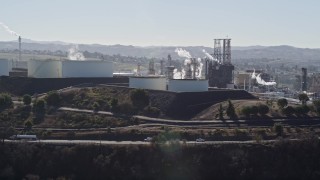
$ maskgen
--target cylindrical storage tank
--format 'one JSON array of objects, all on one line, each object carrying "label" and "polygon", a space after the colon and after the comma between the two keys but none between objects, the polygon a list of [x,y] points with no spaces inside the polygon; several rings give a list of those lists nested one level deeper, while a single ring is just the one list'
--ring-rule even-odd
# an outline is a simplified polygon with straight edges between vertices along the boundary
[{"label": "cylindrical storage tank", "polygon": [[83,61],[69,60],[64,60],[66,61],[62,61],[62,77],[66,77],[64,78],[71,77],[113,77],[113,62],[97,60],[87,60]]},{"label": "cylindrical storage tank", "polygon": [[146,89],[157,90],[166,90],[166,78],[164,77],[130,77],[129,80],[129,87],[132,88]]},{"label": "cylindrical storage tank", "polygon": [[41,78],[60,78],[62,73],[61,68],[61,61],[55,60],[29,60],[28,63],[28,77]]},{"label": "cylindrical storage tank", "polygon": [[173,79],[168,81],[168,89],[169,91],[180,92],[197,92],[208,91],[208,80],[203,79],[199,80],[195,79]]},{"label": "cylindrical storage tank", "polygon": [[11,68],[11,62],[9,60],[5,59],[0,59],[0,76],[9,76],[9,71],[11,70],[10,66]]}]

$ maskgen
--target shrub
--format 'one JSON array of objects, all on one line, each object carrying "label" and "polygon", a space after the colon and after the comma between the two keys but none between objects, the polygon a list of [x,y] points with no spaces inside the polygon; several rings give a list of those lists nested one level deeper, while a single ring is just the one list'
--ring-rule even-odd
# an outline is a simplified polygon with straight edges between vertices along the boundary
[{"label": "shrub", "polygon": [[36,113],[40,114],[44,114],[45,112],[45,101],[41,99],[36,101],[35,101],[33,105],[33,111]]},{"label": "shrub", "polygon": [[282,136],[283,134],[283,125],[280,123],[275,123],[273,127],[274,132],[278,135],[276,136]]},{"label": "shrub", "polygon": [[112,98],[109,103],[111,107],[110,109],[112,112],[116,112],[118,109],[118,100],[114,98]]},{"label": "shrub", "polygon": [[305,105],[300,105],[302,106],[298,106],[294,108],[295,112],[297,115],[306,114],[310,111],[310,108],[309,107]]},{"label": "shrub", "polygon": [[56,91],[50,91],[45,98],[45,99],[47,103],[47,105],[52,106],[59,106],[61,102],[61,98],[59,93]]},{"label": "shrub", "polygon": [[23,97],[23,101],[24,105],[30,105],[32,101],[32,97],[28,94],[25,94]]},{"label": "shrub", "polygon": [[251,113],[251,107],[249,106],[244,106],[243,108],[242,106],[241,113],[247,117],[249,117]]},{"label": "shrub", "polygon": [[142,109],[148,105],[149,105],[149,96],[147,92],[145,90],[141,89],[133,89],[135,90],[131,91],[130,98],[133,105],[134,106],[138,108],[139,110]]},{"label": "shrub", "polygon": [[283,98],[282,99],[278,99],[277,103],[280,108],[282,109],[288,105],[287,99]]},{"label": "shrub", "polygon": [[223,111],[223,107],[221,103],[219,106],[218,112],[219,110],[219,119],[223,119],[224,117],[223,118],[224,114]]},{"label": "shrub", "polygon": [[92,106],[93,110],[96,112],[98,112],[100,109],[100,104],[98,102],[94,102]]},{"label": "shrub", "polygon": [[158,117],[160,114],[160,109],[159,109],[155,107],[153,107],[149,105],[150,106],[145,107],[143,111],[143,113],[147,116],[154,117]]},{"label": "shrub", "polygon": [[256,116],[257,115],[259,111],[258,106],[251,106],[251,114],[255,115]]},{"label": "shrub", "polygon": [[309,97],[307,96],[308,95],[303,93],[298,95],[298,99],[302,102],[302,105],[305,105],[308,100],[309,102]]},{"label": "shrub", "polygon": [[131,103],[126,102],[121,104],[118,106],[118,111],[121,113],[131,115],[136,113],[136,111],[134,107]]},{"label": "shrub", "polygon": [[289,116],[294,114],[295,113],[295,109],[291,106],[289,106],[285,108],[281,111],[286,115]]},{"label": "shrub", "polygon": [[316,100],[312,102],[314,103],[313,104],[315,112],[319,115],[320,115],[320,100]]},{"label": "shrub", "polygon": [[259,104],[258,107],[258,113],[261,115],[266,115],[269,111],[269,107],[268,106],[263,104]]}]

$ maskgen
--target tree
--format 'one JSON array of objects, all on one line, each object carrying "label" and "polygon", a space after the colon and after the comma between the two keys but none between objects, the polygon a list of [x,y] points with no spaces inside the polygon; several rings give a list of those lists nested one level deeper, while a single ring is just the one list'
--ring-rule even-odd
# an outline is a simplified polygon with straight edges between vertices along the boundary
[{"label": "tree", "polygon": [[282,99],[278,99],[277,103],[280,108],[282,109],[288,105],[287,99],[283,98]]},{"label": "tree", "polygon": [[35,101],[33,105],[33,111],[38,114],[44,114],[45,112],[45,101],[41,99],[36,101]]},{"label": "tree", "polygon": [[32,120],[27,120],[26,122],[25,120],[24,126],[25,124],[25,128],[28,130],[31,130],[33,125],[33,124]]},{"label": "tree", "polygon": [[1,93],[0,96],[0,110],[6,109],[12,106],[12,103],[13,105],[12,99],[10,95],[5,93]]},{"label": "tree", "polygon": [[113,97],[110,101],[111,111],[114,112],[118,109],[118,100],[114,98]]},{"label": "tree", "polygon": [[258,113],[261,115],[266,115],[269,111],[269,107],[267,105],[261,104],[259,105],[258,106]]},{"label": "tree", "polygon": [[243,108],[242,106],[241,113],[247,117],[249,117],[251,113],[251,107],[249,106],[244,106]]},{"label": "tree", "polygon": [[274,132],[278,135],[276,136],[282,136],[283,132],[283,125],[280,123],[275,123],[273,127]]},{"label": "tree", "polygon": [[140,110],[147,106],[148,104],[149,106],[149,96],[147,92],[145,90],[141,89],[136,89],[132,91],[131,90],[130,98],[132,102],[132,104]]},{"label": "tree", "polygon": [[285,115],[290,116],[295,113],[295,109],[291,106],[289,106],[283,109],[282,110],[282,111]]},{"label": "tree", "polygon": [[100,104],[98,102],[94,102],[92,106],[94,111],[97,112],[100,110]]},{"label": "tree", "polygon": [[61,102],[61,98],[59,93],[56,91],[50,91],[45,98],[45,99],[47,103],[47,105],[51,106],[55,106],[55,107],[59,106]]},{"label": "tree", "polygon": [[25,94],[23,97],[23,101],[24,105],[30,105],[32,100],[32,98],[29,94]]},{"label": "tree", "polygon": [[309,101],[309,97],[307,96],[308,95],[303,93],[298,95],[298,99],[302,102],[302,105],[306,105],[306,102]]},{"label": "tree", "polygon": [[235,109],[231,101],[232,100],[228,100],[228,106],[226,112],[227,116],[231,119],[236,117],[235,110]]},{"label": "tree", "polygon": [[219,119],[223,119],[224,118],[223,107],[221,103],[220,103],[218,111],[219,111]]},{"label": "tree", "polygon": [[320,100],[314,100],[313,103],[314,109],[317,114],[320,115]]}]

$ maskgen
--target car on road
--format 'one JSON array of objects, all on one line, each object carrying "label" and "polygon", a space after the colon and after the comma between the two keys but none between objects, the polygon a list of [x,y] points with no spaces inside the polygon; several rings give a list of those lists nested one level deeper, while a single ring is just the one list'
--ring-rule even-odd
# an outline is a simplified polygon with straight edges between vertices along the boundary
[{"label": "car on road", "polygon": [[149,142],[153,141],[152,140],[152,137],[148,137],[144,139],[144,141]]},{"label": "car on road", "polygon": [[205,139],[201,138],[197,138],[196,141],[197,142],[205,142]]}]

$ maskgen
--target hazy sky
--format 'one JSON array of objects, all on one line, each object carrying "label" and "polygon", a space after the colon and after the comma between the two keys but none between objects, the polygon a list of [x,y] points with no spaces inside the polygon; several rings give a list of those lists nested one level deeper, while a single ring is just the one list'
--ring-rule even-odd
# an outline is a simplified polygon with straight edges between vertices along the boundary
[{"label": "hazy sky", "polygon": [[[290,45],[299,47],[320,48],[320,0],[191,0],[0,0],[0,20],[25,38],[37,40],[47,40],[54,41],[58,40],[77,43],[117,44],[146,46],[153,45],[194,45],[213,46],[213,38],[232,37],[232,45],[237,46],[260,45]],[[7,33],[1,27],[0,32],[0,41],[15,40],[14,36]]]}]

